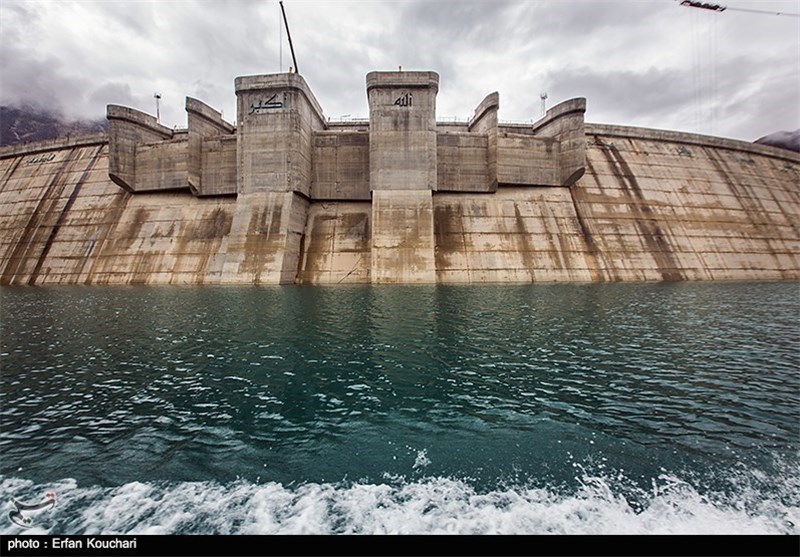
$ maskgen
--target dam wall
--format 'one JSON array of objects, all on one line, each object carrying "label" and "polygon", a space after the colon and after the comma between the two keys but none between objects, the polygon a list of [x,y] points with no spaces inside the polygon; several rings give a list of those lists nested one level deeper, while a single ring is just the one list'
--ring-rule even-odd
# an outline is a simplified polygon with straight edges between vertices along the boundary
[{"label": "dam wall", "polygon": [[668,131],[584,123],[585,99],[573,99],[554,107],[535,124],[503,124],[498,120],[499,96],[494,92],[480,102],[468,123],[440,123],[434,118],[439,76],[432,72],[373,72],[367,76],[370,122],[330,123],[302,77],[292,73],[237,78],[239,118],[235,127],[200,100],[187,98],[188,129],[169,129],[136,110],[109,106],[109,133],[0,148],[0,284],[273,284],[547,282],[800,279],[800,154],[741,141]]}]

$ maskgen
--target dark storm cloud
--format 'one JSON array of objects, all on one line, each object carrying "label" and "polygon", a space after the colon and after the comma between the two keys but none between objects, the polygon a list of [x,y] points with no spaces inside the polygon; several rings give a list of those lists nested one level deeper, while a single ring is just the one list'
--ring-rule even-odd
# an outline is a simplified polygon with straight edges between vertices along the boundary
[{"label": "dark storm cloud", "polygon": [[548,76],[549,88],[552,97],[561,100],[579,96],[587,97],[587,121],[653,127],[696,128],[703,133],[752,139],[775,130],[796,128],[800,119],[800,83],[789,79],[780,86],[770,79],[772,69],[764,65],[760,59],[740,57],[718,65],[713,82],[709,81],[702,67],[696,74],[689,69],[651,68],[645,71],[604,71],[600,68],[583,67],[562,69]]},{"label": "dark storm cloud", "polygon": [[[18,106],[29,105],[52,110],[71,118],[101,118],[108,103],[128,104],[147,111],[153,111],[153,91],[165,89],[165,115],[177,123],[184,123],[183,94],[196,95],[198,91],[212,93],[211,104],[231,95],[234,75],[277,70],[264,64],[266,42],[262,3],[238,1],[225,3],[159,2],[102,2],[62,4],[63,16],[70,20],[54,23],[49,5],[30,3],[3,3],[0,69],[3,84],[0,103]],[[40,45],[47,42],[56,46],[48,49]],[[219,87],[208,86],[219,81]]]},{"label": "dark storm cloud", "polygon": [[[500,91],[501,119],[521,121],[539,118],[539,91],[548,91],[550,106],[573,96],[587,96],[589,120],[724,134],[750,139],[781,129],[798,128],[798,22],[739,13],[709,14],[683,8],[671,0],[624,1],[460,1],[436,0],[323,2],[286,0],[285,4],[301,71],[329,117],[368,115],[364,78],[368,71],[398,68],[433,70],[441,74],[437,115],[467,118],[486,93]],[[277,1],[233,0],[224,2],[184,1],[61,2],[57,11],[48,3],[7,0],[0,3],[0,102],[50,107],[73,116],[102,118],[107,103],[125,104],[154,113],[153,92],[162,93],[161,118],[169,125],[185,125],[184,96],[196,96],[235,120],[234,77],[284,71],[292,64],[284,32],[282,65],[279,61],[280,13]],[[747,0],[728,0],[746,6]]]},{"label": "dark storm cloud", "polygon": [[70,114],[75,103],[81,100],[84,92],[89,84],[89,80],[79,77],[65,75],[59,60],[51,56],[38,58],[26,48],[9,45],[4,47],[0,59],[0,76],[2,74],[0,104],[22,107],[27,106],[54,113],[61,116]]},{"label": "dark storm cloud", "polygon": [[664,5],[650,2],[646,5],[630,2],[593,0],[572,2],[516,1],[491,2],[479,1],[419,1],[404,3],[398,26],[406,43],[415,45],[422,59],[447,66],[462,55],[464,49],[473,49],[489,56],[498,68],[536,60],[519,60],[518,55],[521,51],[533,57],[560,56],[589,44],[594,35],[602,34],[603,41],[611,44],[634,33],[647,34],[651,23],[664,10]]},{"label": "dark storm cloud", "polygon": [[[26,35],[39,32],[43,22],[43,12],[32,8],[43,6],[27,4],[11,4],[2,19],[3,35],[0,52],[0,74],[2,81],[0,92],[0,104],[23,107],[30,107],[68,118],[100,118],[103,114],[92,101],[93,97],[92,91],[96,91],[96,83],[80,64],[68,64],[70,47],[60,51],[44,50],[28,40]],[[124,100],[130,100],[129,94]]]}]

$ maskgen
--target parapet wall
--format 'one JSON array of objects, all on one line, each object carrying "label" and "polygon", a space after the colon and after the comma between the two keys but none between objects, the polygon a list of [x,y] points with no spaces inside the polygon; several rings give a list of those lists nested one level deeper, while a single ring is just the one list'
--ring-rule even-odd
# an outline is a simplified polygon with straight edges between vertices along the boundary
[{"label": "parapet wall", "polygon": [[[385,112],[383,124],[330,125],[300,76],[256,77],[237,82],[241,110],[252,112],[234,128],[217,111],[195,99],[187,99],[188,130],[170,130],[138,112],[109,107],[110,134],[0,148],[0,284],[247,284],[547,282],[800,279],[800,154],[740,141],[667,131],[583,123],[584,99],[556,105],[535,125],[498,124],[499,97],[495,92],[480,102],[470,123],[460,126],[429,124],[437,91],[431,71],[420,77],[387,72],[373,79],[389,93],[371,98],[371,109]],[[414,165],[413,183],[398,174],[405,161]],[[424,115],[405,111],[421,101]]]},{"label": "parapet wall", "polygon": [[173,131],[157,122],[156,118],[134,109],[115,105],[108,105],[107,112],[109,141],[113,146],[109,153],[109,177],[118,185],[127,191],[134,192],[155,191],[167,189],[174,189],[183,185],[177,167],[185,162],[181,143],[172,143]]},{"label": "parapet wall", "polygon": [[185,106],[188,120],[186,154],[186,179],[193,194],[199,196],[236,194],[236,144],[235,127],[222,119],[222,114],[199,100],[187,97]]}]

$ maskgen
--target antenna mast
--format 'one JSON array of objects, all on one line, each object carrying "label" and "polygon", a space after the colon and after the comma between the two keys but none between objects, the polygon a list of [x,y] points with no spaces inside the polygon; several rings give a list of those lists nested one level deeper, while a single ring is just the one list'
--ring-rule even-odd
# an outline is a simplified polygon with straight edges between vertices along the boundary
[{"label": "antenna mast", "polygon": [[299,73],[292,41],[290,33],[287,19],[285,11],[282,0],[279,2],[281,9],[282,14],[287,33],[287,37],[288,39],[293,61],[294,66],[294,73]]}]

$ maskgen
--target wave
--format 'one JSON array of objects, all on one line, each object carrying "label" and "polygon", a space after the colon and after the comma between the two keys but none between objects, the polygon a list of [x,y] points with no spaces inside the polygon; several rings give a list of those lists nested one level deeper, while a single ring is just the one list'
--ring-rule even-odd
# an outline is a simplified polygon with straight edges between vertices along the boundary
[{"label": "wave", "polygon": [[5,512],[0,530],[5,533],[72,534],[794,534],[800,534],[800,501],[796,479],[777,492],[767,494],[745,481],[734,493],[705,492],[666,472],[653,479],[649,491],[623,489],[624,478],[590,474],[584,471],[578,478],[578,488],[567,491],[552,487],[504,487],[480,493],[465,480],[434,476],[414,481],[388,476],[381,483],[310,483],[287,485],[239,480],[231,483],[201,482],[128,483],[115,487],[80,487],[71,479],[40,485],[21,478],[0,477],[0,501],[40,499],[47,490],[58,494],[55,508],[33,516],[33,525],[26,529],[12,523]]}]

